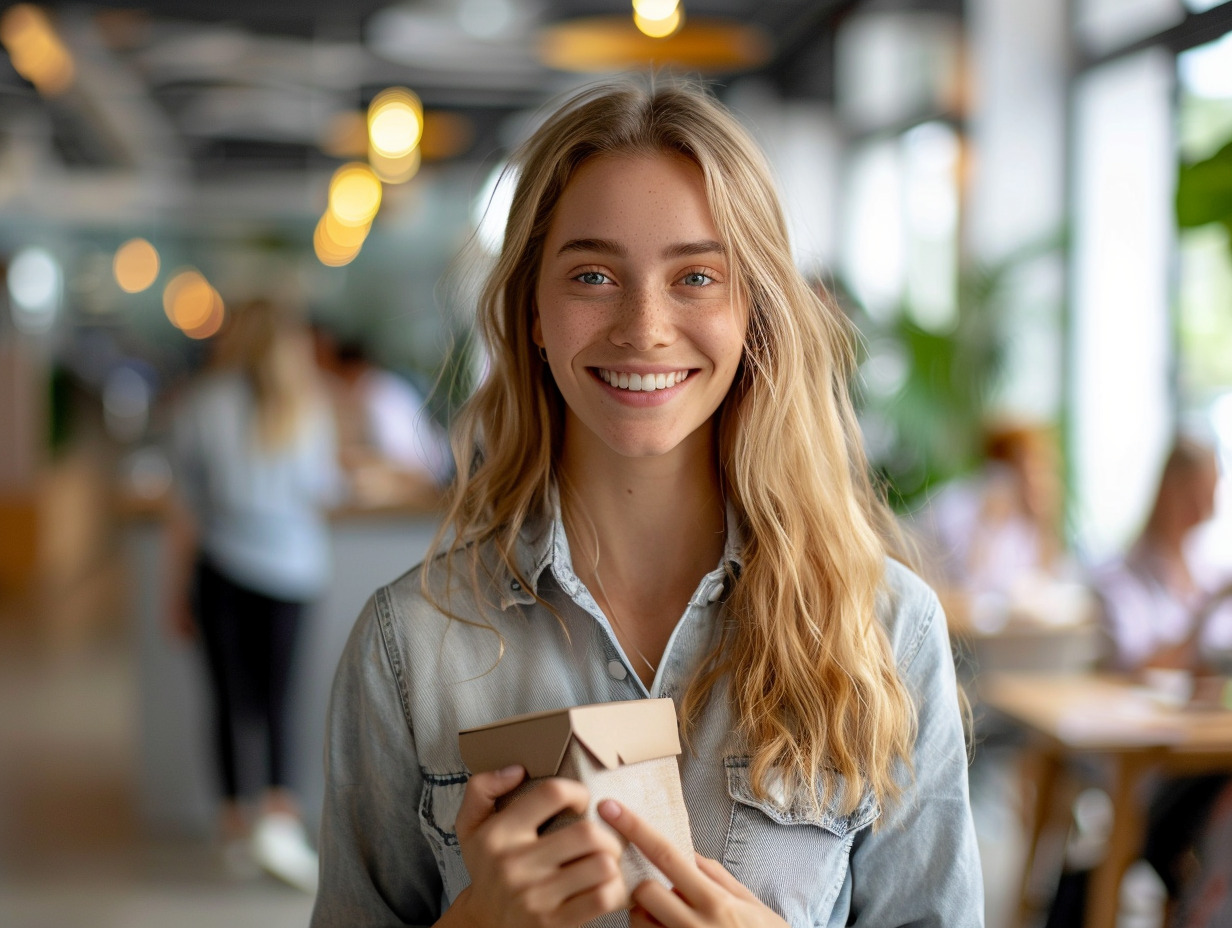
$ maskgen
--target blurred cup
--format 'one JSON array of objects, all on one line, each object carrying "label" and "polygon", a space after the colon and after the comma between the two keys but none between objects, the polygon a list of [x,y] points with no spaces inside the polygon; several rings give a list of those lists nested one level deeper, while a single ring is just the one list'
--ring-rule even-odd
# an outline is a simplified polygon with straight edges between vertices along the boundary
[{"label": "blurred cup", "polygon": [[1192,672],[1184,669],[1164,668],[1146,668],[1143,672],[1143,683],[1161,703],[1173,706],[1182,706],[1188,703],[1193,695],[1194,687],[1194,678]]}]

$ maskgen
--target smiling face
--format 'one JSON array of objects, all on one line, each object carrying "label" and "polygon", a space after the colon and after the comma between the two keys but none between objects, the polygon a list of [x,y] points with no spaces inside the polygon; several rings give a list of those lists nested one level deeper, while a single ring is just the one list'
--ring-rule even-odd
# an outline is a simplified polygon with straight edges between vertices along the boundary
[{"label": "smiling face", "polygon": [[709,454],[714,415],[731,387],[742,353],[748,317],[708,206],[702,174],[694,163],[673,154],[649,156],[599,155],[582,164],[560,197],[546,236],[536,289],[535,342],[545,348],[552,375],[566,402],[565,453],[595,453],[642,457],[680,453]]}]

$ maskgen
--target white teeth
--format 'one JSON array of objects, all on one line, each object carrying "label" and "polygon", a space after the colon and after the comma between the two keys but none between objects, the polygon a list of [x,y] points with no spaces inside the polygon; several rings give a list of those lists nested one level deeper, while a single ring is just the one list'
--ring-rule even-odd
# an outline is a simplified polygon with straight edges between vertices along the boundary
[{"label": "white teeth", "polygon": [[667,373],[647,374],[617,372],[600,368],[599,375],[603,381],[615,387],[640,392],[652,392],[672,387],[688,378],[688,370]]}]

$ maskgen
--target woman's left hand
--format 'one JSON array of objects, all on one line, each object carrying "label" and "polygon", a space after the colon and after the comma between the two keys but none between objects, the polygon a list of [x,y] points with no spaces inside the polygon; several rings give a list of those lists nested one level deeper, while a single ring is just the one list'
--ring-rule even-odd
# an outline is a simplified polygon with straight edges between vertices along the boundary
[{"label": "woman's left hand", "polygon": [[668,928],[788,928],[787,923],[758,899],[716,861],[695,854],[691,858],[679,850],[663,835],[626,807],[608,798],[599,804],[598,810],[602,818],[640,851],[673,884],[671,890],[654,880],[646,880],[634,889],[632,895],[634,905],[630,913],[630,928],[648,928],[653,925]]}]

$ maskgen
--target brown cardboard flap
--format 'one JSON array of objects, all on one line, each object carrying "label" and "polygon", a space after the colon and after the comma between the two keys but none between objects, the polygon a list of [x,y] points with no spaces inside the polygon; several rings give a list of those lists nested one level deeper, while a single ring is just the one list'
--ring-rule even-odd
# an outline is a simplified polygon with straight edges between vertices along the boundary
[{"label": "brown cardboard flap", "polygon": [[471,774],[496,770],[518,763],[526,769],[529,777],[553,776],[558,770],[571,736],[571,723],[567,710],[521,716],[464,731],[459,734],[460,749],[464,761]]},{"label": "brown cardboard flap", "polygon": [[646,760],[679,754],[681,750],[673,700],[664,698],[584,706],[571,710],[572,733],[603,766],[609,769]]},{"label": "brown cardboard flap", "polygon": [[557,774],[570,740],[573,736],[607,769],[650,759],[680,754],[680,747],[674,704],[669,698],[604,703],[518,716],[459,732],[461,756],[472,774],[500,769],[511,764],[521,764],[532,778]]}]

